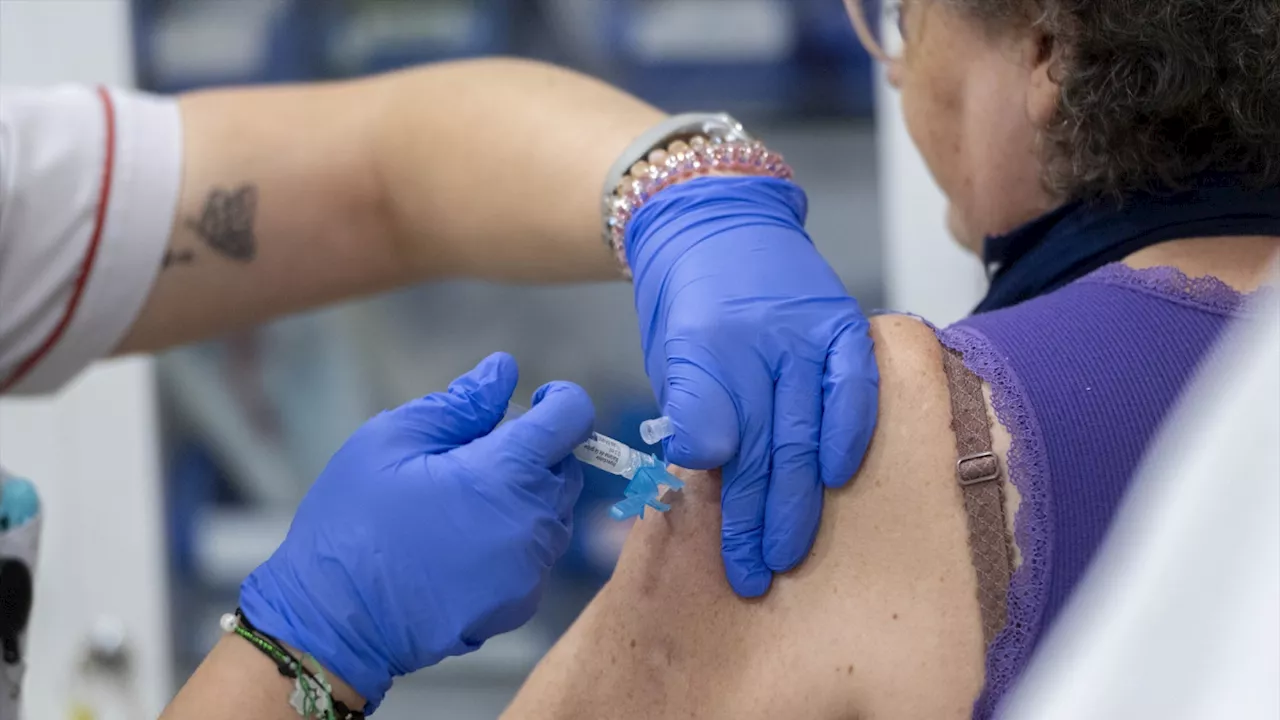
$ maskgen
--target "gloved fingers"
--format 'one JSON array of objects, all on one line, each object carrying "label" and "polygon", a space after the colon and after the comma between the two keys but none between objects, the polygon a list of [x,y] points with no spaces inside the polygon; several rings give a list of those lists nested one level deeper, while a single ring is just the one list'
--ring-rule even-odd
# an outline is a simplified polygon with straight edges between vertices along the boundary
[{"label": "gloved fingers", "polygon": [[424,453],[439,453],[470,442],[491,432],[504,416],[509,401],[518,381],[518,370],[515,359],[507,353],[499,352],[487,356],[471,370],[454,380],[445,393],[434,393],[410,402],[392,411],[389,415],[397,429],[413,441],[417,450]]},{"label": "gloved fingers", "polygon": [[805,557],[816,535],[822,509],[823,487],[819,478],[819,443],[822,406],[822,366],[816,363],[784,362],[776,386],[772,446],[772,466],[766,499],[763,545],[764,562],[772,571],[783,572],[795,567]]},{"label": "gloved fingers", "polygon": [[768,439],[772,433],[772,397],[760,402],[768,407],[759,408],[763,419],[748,421],[745,450],[724,467],[722,475],[722,554],[728,579],[735,592],[744,597],[756,597],[766,593],[773,576],[763,559],[763,540],[767,492],[771,463]]},{"label": "gloved fingers", "polygon": [[565,459],[575,447],[585,441],[591,433],[595,418],[593,405],[585,390],[575,384],[564,382],[551,382],[534,392],[532,408],[523,415],[500,426],[491,433],[460,449],[467,457],[474,458],[479,465],[499,466],[512,462],[516,467],[530,465],[545,469]]},{"label": "gloved fingers", "polygon": [[822,416],[820,462],[822,482],[828,487],[841,487],[854,476],[862,463],[876,426],[879,397],[878,392],[879,374],[868,323],[863,319],[840,332],[827,354],[823,383],[823,409]]},{"label": "gloved fingers", "polygon": [[666,461],[686,468],[706,470],[718,468],[724,465],[738,452],[740,431],[738,414],[732,399],[724,385],[705,369],[689,360],[678,359],[668,362],[666,380],[666,394],[662,412],[671,418],[673,435],[664,442]]}]

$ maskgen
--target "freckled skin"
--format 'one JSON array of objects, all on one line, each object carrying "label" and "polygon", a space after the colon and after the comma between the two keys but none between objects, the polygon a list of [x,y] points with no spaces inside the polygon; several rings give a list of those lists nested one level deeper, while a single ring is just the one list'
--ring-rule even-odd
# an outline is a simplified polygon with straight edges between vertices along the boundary
[{"label": "freckled skin", "polygon": [[[812,720],[863,718],[967,719],[983,678],[982,634],[962,500],[954,478],[956,451],[939,349],[932,332],[915,321],[885,316],[870,321],[881,378],[881,400],[875,435],[861,471],[845,488],[827,492],[821,525],[810,560],[793,572],[778,577],[766,597],[748,602],[734,595],[724,578],[719,551],[719,478],[713,473],[682,473],[689,487],[673,499],[671,512],[646,518],[633,529],[612,579],[531,676],[504,717],[522,720],[643,720],[656,717],[747,720],[800,717]],[[1276,238],[1199,238],[1151,246],[1125,260],[1134,268],[1169,264],[1192,276],[1214,275],[1242,293],[1253,291],[1270,276],[1270,261],[1280,244]],[[998,423],[993,429],[993,448],[1006,464],[1010,438]],[[603,654],[618,655],[616,666],[604,663]]]},{"label": "freckled skin", "polygon": [[[906,318],[881,317],[871,320],[881,375],[881,404],[876,433],[862,471],[844,488],[828,492],[812,558],[796,570],[777,577],[768,595],[754,601],[736,597],[725,579],[719,545],[720,499],[718,474],[679,471],[687,489],[670,497],[671,512],[647,516],[634,527],[612,578],[566,635],[541,662],[504,717],[524,720],[637,720],[659,717],[747,720],[785,717],[842,720],[852,717],[967,719],[983,678],[983,649],[974,570],[968,556],[966,518],[953,475],[955,447],[950,428],[950,408],[937,340],[925,325]],[[618,647],[616,667],[600,660]]]},{"label": "freckled skin", "polygon": [[1028,108],[1031,77],[1039,46],[1029,34],[998,33],[979,26],[945,2],[905,3],[906,44],[903,56],[890,75],[899,88],[906,128],[950,204],[947,220],[950,232],[962,246],[979,253],[985,236],[1007,232],[1055,207],[1062,201],[1049,195],[1040,182],[1042,162],[1037,150],[1037,125]]}]

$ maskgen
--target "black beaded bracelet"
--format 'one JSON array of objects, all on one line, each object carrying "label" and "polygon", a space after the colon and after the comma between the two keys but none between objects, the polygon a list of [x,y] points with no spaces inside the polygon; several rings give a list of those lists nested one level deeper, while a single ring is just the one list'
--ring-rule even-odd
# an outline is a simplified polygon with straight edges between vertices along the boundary
[{"label": "black beaded bracelet", "polygon": [[278,640],[254,627],[238,608],[235,613],[224,615],[221,624],[224,631],[240,636],[272,660],[276,664],[279,674],[294,681],[294,691],[290,698],[290,705],[304,718],[315,720],[365,720],[365,715],[360,711],[352,710],[342,702],[333,698],[330,685],[324,677],[322,672],[317,675],[300,660],[294,657]]}]

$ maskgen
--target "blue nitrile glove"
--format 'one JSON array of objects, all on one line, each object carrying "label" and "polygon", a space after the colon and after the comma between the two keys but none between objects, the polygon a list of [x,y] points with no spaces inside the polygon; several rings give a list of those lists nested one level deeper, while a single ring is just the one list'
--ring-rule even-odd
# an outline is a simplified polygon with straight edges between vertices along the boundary
[{"label": "blue nitrile glove", "polygon": [[487,638],[519,627],[533,615],[550,568],[569,545],[573,507],[582,485],[581,464],[569,453],[589,435],[595,418],[591,401],[581,387],[553,382],[537,390],[528,413],[497,428],[518,381],[513,357],[498,352],[452,383],[447,393],[432,394],[372,418],[339,449],[302,502],[286,538],[277,551],[242,583],[240,601],[246,616],[257,628],[312,656],[367,699],[369,712],[376,708],[394,678],[478,648]]},{"label": "blue nitrile glove", "polygon": [[646,368],[663,413],[671,417],[674,435],[665,442],[667,461],[697,470],[724,466],[722,496],[722,552],[729,582],[740,595],[751,597],[765,593],[774,573],[792,569],[806,556],[816,534],[825,487],[845,484],[858,469],[875,427],[879,380],[866,318],[802,229],[808,205],[803,190],[790,182],[769,178],[717,177],[690,181],[659,192],[632,218],[627,231],[627,258],[632,269]]}]

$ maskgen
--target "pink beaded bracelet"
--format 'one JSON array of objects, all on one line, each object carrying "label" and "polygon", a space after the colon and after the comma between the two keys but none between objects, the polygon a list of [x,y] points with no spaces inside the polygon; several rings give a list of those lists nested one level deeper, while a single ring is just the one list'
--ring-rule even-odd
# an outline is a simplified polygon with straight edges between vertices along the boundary
[{"label": "pink beaded bracelet", "polygon": [[687,141],[675,141],[665,150],[655,150],[647,160],[636,163],[615,189],[606,223],[610,244],[619,263],[629,277],[630,269],[626,259],[625,237],[627,225],[635,213],[658,192],[690,179],[721,173],[735,175],[765,176],[788,180],[793,177],[793,171],[781,154],[771,151],[759,141],[725,141],[696,136]]}]

